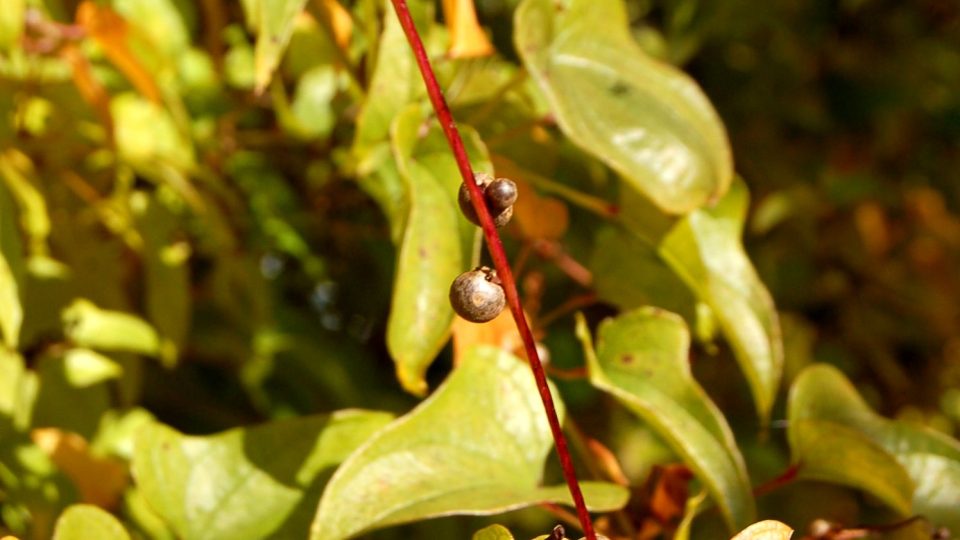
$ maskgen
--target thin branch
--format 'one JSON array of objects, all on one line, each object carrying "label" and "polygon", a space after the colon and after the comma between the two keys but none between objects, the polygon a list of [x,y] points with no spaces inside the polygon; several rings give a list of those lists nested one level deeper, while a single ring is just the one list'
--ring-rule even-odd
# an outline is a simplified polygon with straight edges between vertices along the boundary
[{"label": "thin branch", "polygon": [[523,312],[515,281],[506,254],[492,218],[486,206],[482,192],[474,180],[474,175],[465,148],[433,70],[405,0],[391,0],[397,16],[412,49],[433,107],[456,160],[463,182],[470,191],[472,203],[480,220],[489,251],[504,290],[506,298],[522,339],[555,443],[562,470],[576,508],[579,521],[587,540],[596,540],[596,535],[578,483],[572,461],[530,327]]}]

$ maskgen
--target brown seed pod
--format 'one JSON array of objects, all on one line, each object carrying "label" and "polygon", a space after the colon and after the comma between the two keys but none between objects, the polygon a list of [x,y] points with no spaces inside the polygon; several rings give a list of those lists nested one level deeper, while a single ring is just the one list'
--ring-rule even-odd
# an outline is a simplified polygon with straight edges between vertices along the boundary
[{"label": "brown seed pod", "polygon": [[[509,222],[513,215],[512,204],[505,207],[500,207],[494,204],[486,194],[488,188],[499,180],[505,180],[511,184],[514,182],[504,179],[495,180],[490,175],[483,173],[475,173],[475,181],[483,193],[487,207],[494,219],[494,223],[496,227],[501,227],[505,225]],[[473,224],[480,226],[480,220],[474,209],[469,189],[465,184],[461,184],[458,193],[458,204],[465,217]]]},{"label": "brown seed pod", "polygon": [[450,288],[449,297],[452,306],[457,314],[468,321],[479,323],[490,321],[502,312],[506,304],[505,295],[494,270],[487,267],[479,267],[463,273],[455,279]]}]

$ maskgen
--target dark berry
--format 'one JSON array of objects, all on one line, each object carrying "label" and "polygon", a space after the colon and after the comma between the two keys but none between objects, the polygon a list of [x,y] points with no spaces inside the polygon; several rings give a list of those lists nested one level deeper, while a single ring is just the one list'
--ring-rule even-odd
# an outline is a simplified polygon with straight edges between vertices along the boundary
[{"label": "dark berry", "polygon": [[497,278],[495,271],[487,267],[479,267],[463,273],[455,279],[450,288],[449,297],[452,306],[457,314],[466,320],[477,323],[490,321],[502,312],[506,303],[504,291]]}]

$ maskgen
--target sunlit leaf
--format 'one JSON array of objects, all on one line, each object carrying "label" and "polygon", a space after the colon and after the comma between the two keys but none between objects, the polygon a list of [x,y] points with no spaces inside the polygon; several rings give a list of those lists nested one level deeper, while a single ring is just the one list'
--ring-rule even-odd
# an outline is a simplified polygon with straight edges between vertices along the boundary
[{"label": "sunlit leaf", "polygon": [[[396,120],[392,134],[395,159],[405,184],[408,211],[399,250],[393,296],[387,326],[387,346],[395,362],[398,377],[405,390],[421,396],[426,392],[425,372],[449,336],[453,313],[448,298],[450,284],[467,267],[477,229],[469,225],[457,210],[456,195],[460,181],[456,164],[437,127],[421,136],[421,128],[428,126],[419,106],[411,105]],[[490,170],[485,149],[474,132],[465,130],[464,137],[474,158],[477,170]]]},{"label": "sunlit leaf", "polygon": [[137,316],[127,313],[101,309],[86,299],[78,299],[65,309],[62,315],[65,335],[75,344],[79,346],[108,351],[131,352],[156,356],[161,354],[161,341],[154,328]]},{"label": "sunlit leaf", "polygon": [[[51,226],[46,200],[37,183],[36,172],[33,164],[26,155],[14,149],[8,149],[0,155],[0,179],[4,180],[13,200],[19,208],[20,214],[20,225],[28,240],[27,248],[30,255],[39,256],[46,255],[48,250],[47,241],[50,234]],[[6,232],[5,237],[9,239],[10,232]],[[5,252],[5,257],[9,257],[9,253]],[[12,262],[8,258],[8,265]]]},{"label": "sunlit leaf", "polygon": [[353,30],[353,21],[349,12],[336,0],[316,0],[315,4],[318,8],[318,12],[333,35],[334,42],[340,47],[343,48],[349,45]]},{"label": "sunlit leaf", "polygon": [[784,523],[774,520],[765,520],[751,525],[736,535],[732,540],[788,540],[792,537],[793,530]]},{"label": "sunlit leaf", "polygon": [[[385,0],[384,28],[380,38],[376,60],[367,95],[358,116],[353,149],[359,160],[357,166],[362,176],[376,170],[385,155],[379,155],[371,148],[387,140],[393,120],[415,97],[424,93],[421,79],[405,36],[389,2]],[[416,0],[408,3],[415,22],[419,28],[425,28],[427,21],[432,20],[432,9],[427,2]]]},{"label": "sunlit leaf", "polygon": [[[957,503],[960,498],[960,442],[930,429],[884,418],[872,411],[850,382],[835,367],[815,363],[799,374],[791,389],[788,410],[791,439],[796,428],[812,422],[819,428],[825,425],[832,430],[842,429],[854,432],[893,457],[902,466],[912,483],[912,511],[927,516],[933,523],[960,529],[960,515],[956,513]],[[901,510],[911,511],[911,489],[904,488],[905,505],[901,503]]]},{"label": "sunlit leaf", "polygon": [[79,504],[68,507],[58,519],[52,540],[86,540],[94,538],[101,540],[129,540],[130,536],[119,520],[109,513],[96,506],[87,504]]},{"label": "sunlit leaf", "polygon": [[288,44],[293,31],[295,18],[302,12],[307,0],[287,0],[273,1],[259,0],[259,13],[255,19],[257,39],[255,50],[255,88],[258,93],[263,91],[269,83]]},{"label": "sunlit leaf", "polygon": [[713,208],[695,210],[678,222],[660,242],[658,252],[673,270],[713,312],[748,381],[761,422],[767,422],[778,389],[783,367],[783,351],[778,317],[770,294],[760,280],[743,247],[741,237],[748,204],[748,192],[742,181],[736,181],[723,199]]},{"label": "sunlit leaf", "polygon": [[124,369],[114,360],[88,349],[75,348],[67,351],[63,358],[66,377],[68,382],[75,387],[82,388],[120,377]]},{"label": "sunlit leaf", "polygon": [[246,428],[240,428],[209,436],[187,436],[160,424],[149,425],[138,432],[132,468],[138,485],[152,508],[185,540],[232,538],[238,539],[289,538],[304,534],[315,509],[320,493],[333,468],[391,419],[388,413],[361,411],[342,411],[328,416],[309,416]]},{"label": "sunlit leaf", "polygon": [[498,524],[494,524],[478,531],[472,536],[472,540],[514,540],[513,536],[507,528]]},{"label": "sunlit leaf", "polygon": [[4,5],[4,9],[0,10],[0,50],[7,50],[17,44],[23,31],[24,23],[24,15],[26,8],[26,0],[7,0]]},{"label": "sunlit leaf", "polygon": [[448,53],[451,58],[471,58],[491,55],[494,51],[493,47],[480,25],[477,19],[474,0],[443,0],[442,5],[445,21],[450,34],[450,44]]},{"label": "sunlit leaf", "polygon": [[[364,531],[431,517],[454,514],[491,514],[549,501],[571,504],[566,486],[539,487],[544,461],[553,444],[529,367],[510,354],[488,347],[478,347],[454,370],[441,387],[415,409],[375,435],[337,470],[322,498],[310,535],[313,540],[336,540],[357,536]],[[586,503],[596,511],[618,509],[626,500],[626,489],[610,484],[582,482]]]},{"label": "sunlit leaf", "polygon": [[698,86],[687,76],[673,67],[649,58],[630,36],[626,10],[621,0],[570,0],[563,2],[548,0],[525,0],[516,12],[514,36],[517,49],[526,66],[543,91],[562,130],[576,144],[602,160],[622,175],[629,184],[644,193],[666,212],[678,214],[687,212],[718,199],[725,193],[733,178],[731,154],[725,131],[715,111]]},{"label": "sunlit leaf", "polygon": [[121,158],[136,166],[154,168],[157,163],[166,164],[180,170],[189,170],[194,162],[192,145],[185,135],[181,133],[167,110],[134,94],[125,93],[112,98],[110,108],[115,122],[118,150]]},{"label": "sunlit leaf", "polygon": [[175,0],[113,0],[112,5],[117,12],[147,37],[151,46],[163,50],[168,57],[173,58],[177,55],[182,53],[189,47],[191,39],[190,33]]},{"label": "sunlit leaf", "polygon": [[602,323],[598,331],[598,341],[595,353],[584,320],[579,319],[577,332],[584,344],[591,381],[597,387],[611,394],[652,427],[690,467],[707,488],[731,529],[743,528],[753,520],[755,511],[745,465],[724,417],[691,375],[688,362],[689,332],[681,319],[676,315],[652,308],[641,308]]},{"label": "sunlit leaf", "polygon": [[315,67],[304,73],[298,82],[291,107],[291,111],[302,131],[308,137],[324,137],[328,135],[333,127],[336,119],[331,106],[331,102],[337,90],[337,73],[331,65],[324,65]]},{"label": "sunlit leaf", "polygon": [[128,477],[126,465],[114,459],[93,455],[88,448],[87,441],[81,436],[54,428],[33,429],[30,435],[34,443],[45,452],[61,471],[68,476],[77,488],[83,501],[104,508],[115,508],[128,483]]},{"label": "sunlit leaf", "polygon": [[0,248],[0,336],[5,344],[12,349],[16,349],[18,345],[20,329],[23,319],[23,312],[19,297],[18,285],[14,277],[13,272]]}]

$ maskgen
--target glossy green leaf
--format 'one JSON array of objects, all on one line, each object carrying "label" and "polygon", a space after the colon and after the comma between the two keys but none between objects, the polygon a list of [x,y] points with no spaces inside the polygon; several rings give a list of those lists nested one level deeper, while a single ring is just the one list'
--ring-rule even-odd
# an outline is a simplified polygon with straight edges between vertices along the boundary
[{"label": "glossy green leaf", "polygon": [[[456,201],[456,195],[460,181],[456,163],[436,127],[423,136],[420,129],[426,125],[421,106],[411,105],[398,116],[392,132],[394,154],[407,196],[407,214],[399,250],[391,308],[387,326],[387,347],[395,362],[398,379],[406,390],[417,395],[424,395],[427,389],[424,377],[427,369],[447,340],[454,313],[448,299],[450,283],[467,267],[477,229],[469,225],[459,212]],[[464,138],[475,160],[477,170],[491,170],[485,149],[474,131],[464,130]]]},{"label": "glossy green leaf", "polygon": [[562,130],[572,141],[619,172],[629,184],[645,194],[663,210],[672,214],[685,213],[718,199],[726,192],[733,178],[731,151],[721,120],[699,87],[685,74],[673,67],[648,57],[631,37],[625,5],[622,0],[524,0],[515,16],[514,41],[523,62],[545,95]]},{"label": "glossy green leaf", "polygon": [[839,426],[856,432],[894,457],[905,470],[913,484],[912,511],[926,516],[934,523],[960,530],[960,515],[956,511],[960,495],[960,442],[945,435],[926,428],[884,418],[872,411],[853,386],[837,368],[816,363],[802,371],[791,388],[788,411],[791,438],[795,423],[812,422]]},{"label": "glossy green leaf", "polygon": [[748,202],[748,191],[742,181],[736,181],[723,199],[715,207],[696,210],[679,221],[661,241],[658,250],[661,256],[680,278],[684,280],[700,300],[711,308],[748,381],[761,421],[767,423],[778,389],[783,367],[783,353],[780,327],[773,300],[754,269],[743,247],[741,239]]},{"label": "glossy green leaf", "polygon": [[[539,487],[544,462],[553,443],[532,376],[526,364],[509,354],[490,347],[476,347],[435,392],[412,411],[378,433],[341,465],[327,486],[311,530],[311,540],[336,540],[353,537],[372,529],[432,517],[455,514],[493,514],[544,502],[571,503],[565,486]],[[588,506],[597,511],[617,509],[626,502],[627,490],[612,484],[584,482],[582,486]]]},{"label": "glossy green leaf", "polygon": [[160,339],[153,327],[135,315],[123,312],[101,309],[86,299],[77,299],[63,311],[62,318],[65,335],[77,346],[108,351],[130,352],[154,356],[160,356],[163,352]]},{"label": "glossy green leaf", "polygon": [[54,533],[53,540],[87,540],[91,539],[104,540],[129,540],[130,536],[121,523],[111,514],[96,506],[88,504],[76,504],[67,508],[57,521]]},{"label": "glossy green leaf", "polygon": [[138,486],[149,504],[173,529],[179,538],[187,540],[231,538],[236,539],[289,538],[304,534],[324,484],[333,468],[369,437],[392,419],[388,413],[361,411],[342,411],[331,415],[301,417],[248,428],[240,428],[209,436],[186,436],[158,423],[141,429],[137,436],[132,467]]},{"label": "glossy green leaf", "polygon": [[472,536],[472,540],[514,540],[513,536],[507,528],[498,524],[494,524],[478,531]]},{"label": "glossy green leaf", "polygon": [[269,83],[279,63],[293,33],[295,19],[304,8],[307,0],[284,0],[274,1],[260,0],[258,4],[259,12],[255,18],[257,39],[255,49],[255,88],[258,93],[263,91]]},{"label": "glossy green leaf", "polygon": [[798,476],[802,478],[836,483],[856,488],[870,493],[905,516],[910,512],[913,487],[910,478],[894,457],[861,433],[845,426],[826,421],[804,420],[790,420],[789,437],[793,460],[800,465]]},{"label": "glossy green leaf", "polygon": [[653,428],[689,466],[708,489],[731,530],[743,528],[754,519],[755,510],[749,481],[743,460],[724,417],[691,375],[688,362],[689,333],[681,318],[676,315],[653,308],[642,308],[603,322],[598,329],[598,344],[595,352],[583,317],[579,319],[577,331],[584,345],[591,382],[597,387],[611,394]]}]

